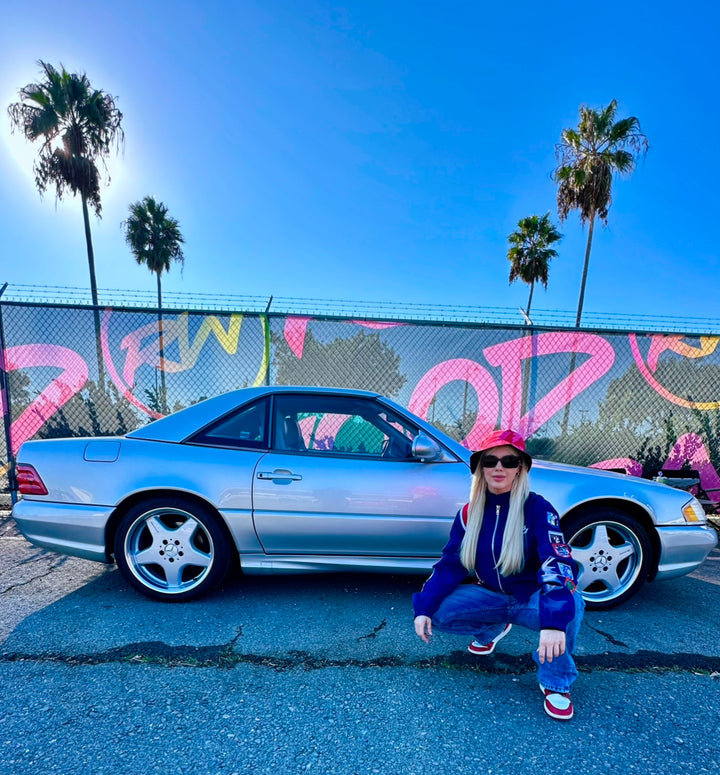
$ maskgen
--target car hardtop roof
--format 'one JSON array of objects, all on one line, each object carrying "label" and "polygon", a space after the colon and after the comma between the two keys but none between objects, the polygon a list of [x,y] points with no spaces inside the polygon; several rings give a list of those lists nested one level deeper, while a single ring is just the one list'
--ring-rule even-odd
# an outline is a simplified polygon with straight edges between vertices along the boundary
[{"label": "car hardtop roof", "polygon": [[212,397],[167,416],[159,419],[126,434],[128,438],[134,438],[173,442],[180,442],[210,423],[245,403],[266,395],[277,395],[286,393],[329,394],[376,398],[380,397],[380,393],[346,388],[340,388],[282,385],[284,386],[265,386],[246,388],[232,391]]}]

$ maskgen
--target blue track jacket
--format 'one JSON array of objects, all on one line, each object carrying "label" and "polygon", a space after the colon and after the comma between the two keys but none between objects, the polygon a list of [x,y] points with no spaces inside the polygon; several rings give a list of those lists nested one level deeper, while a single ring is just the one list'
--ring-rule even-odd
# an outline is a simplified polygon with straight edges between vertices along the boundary
[{"label": "blue track jacket", "polygon": [[[525,504],[524,554],[525,564],[521,572],[504,577],[496,567],[501,552],[503,536],[508,514],[510,493],[497,495],[487,492],[485,510],[477,548],[475,570],[478,583],[492,590],[510,595],[522,601],[528,600],[535,591],[541,590],[539,609],[540,628],[564,630],[575,615],[574,595],[577,582],[577,568],[559,525],[559,516],[551,504],[537,494],[531,492]],[[452,526],[449,540],[429,579],[425,583],[421,591],[413,596],[415,615],[432,616],[446,597],[458,587],[469,573],[459,559],[460,546],[464,536],[468,509],[468,504],[457,513]]]}]

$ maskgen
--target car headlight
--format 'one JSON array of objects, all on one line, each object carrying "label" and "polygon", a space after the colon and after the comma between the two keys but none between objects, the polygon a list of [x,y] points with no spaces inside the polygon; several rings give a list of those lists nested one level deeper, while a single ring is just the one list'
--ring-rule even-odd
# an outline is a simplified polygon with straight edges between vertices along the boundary
[{"label": "car headlight", "polygon": [[703,507],[697,499],[693,497],[682,509],[686,522],[691,523],[706,522],[706,516]]}]

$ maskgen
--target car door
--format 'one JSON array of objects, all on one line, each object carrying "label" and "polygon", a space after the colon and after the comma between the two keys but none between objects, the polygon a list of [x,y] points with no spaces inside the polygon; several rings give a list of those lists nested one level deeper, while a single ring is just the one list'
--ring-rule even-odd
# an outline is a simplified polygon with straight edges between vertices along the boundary
[{"label": "car door", "polygon": [[467,496],[469,477],[468,466],[447,452],[440,462],[422,462],[412,457],[412,442],[419,431],[409,418],[399,415],[372,398],[329,394],[298,393],[275,396],[272,450],[258,462],[253,485],[253,509],[256,531],[267,554],[398,556],[403,557],[430,557],[438,555],[447,539],[450,522]]}]

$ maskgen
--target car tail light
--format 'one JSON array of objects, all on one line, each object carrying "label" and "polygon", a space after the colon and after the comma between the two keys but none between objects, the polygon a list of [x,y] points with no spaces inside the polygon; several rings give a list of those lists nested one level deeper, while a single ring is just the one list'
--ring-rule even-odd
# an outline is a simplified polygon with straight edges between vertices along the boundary
[{"label": "car tail light", "polygon": [[48,491],[40,476],[32,465],[24,464],[18,464],[16,468],[16,476],[19,492],[24,495],[47,495]]}]

